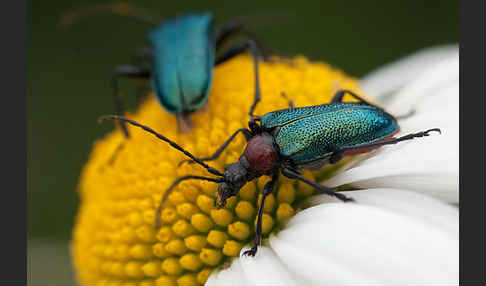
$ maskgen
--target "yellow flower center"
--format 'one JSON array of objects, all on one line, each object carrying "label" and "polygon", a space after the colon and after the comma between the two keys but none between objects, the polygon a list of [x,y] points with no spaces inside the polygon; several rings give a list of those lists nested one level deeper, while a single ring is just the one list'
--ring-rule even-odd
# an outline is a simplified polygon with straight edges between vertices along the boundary
[{"label": "yellow flower center", "polygon": [[[215,209],[214,204],[217,185],[211,182],[199,181],[186,181],[177,186],[169,196],[161,211],[161,229],[155,230],[155,212],[164,192],[177,177],[189,174],[209,176],[199,164],[185,164],[178,167],[179,162],[187,158],[164,142],[138,128],[128,126],[131,136],[127,141],[118,129],[95,143],[91,156],[82,173],[79,188],[81,203],[73,234],[72,254],[79,281],[84,285],[141,285],[203,285],[212,271],[238,256],[242,247],[252,243],[255,235],[255,220],[261,195],[260,191],[269,178],[264,177],[246,184],[236,196],[228,199],[224,209]],[[163,110],[152,95],[145,101],[136,113],[127,116],[160,132],[197,156],[201,157],[210,156],[236,129],[247,126],[249,108],[253,101],[254,89],[254,75],[252,59],[247,56],[240,56],[214,69],[214,78],[208,105],[191,115],[196,127],[190,134],[178,134],[175,117]],[[260,79],[262,98],[254,114],[261,115],[270,111],[288,108],[288,99],[292,99],[297,107],[328,103],[336,91],[343,88],[358,91],[358,81],[323,63],[310,62],[301,56],[291,60],[275,59],[270,63],[260,63]],[[298,211],[299,203],[314,192],[311,187],[282,177],[274,191],[265,201],[262,228],[265,236],[285,226],[285,222]],[[208,164],[222,171],[227,164],[237,161],[244,149],[246,143],[243,136],[238,136],[228,147],[219,158]],[[322,177],[331,170],[332,166],[317,173],[303,173],[309,178]],[[345,101],[354,101],[346,96]]]}]

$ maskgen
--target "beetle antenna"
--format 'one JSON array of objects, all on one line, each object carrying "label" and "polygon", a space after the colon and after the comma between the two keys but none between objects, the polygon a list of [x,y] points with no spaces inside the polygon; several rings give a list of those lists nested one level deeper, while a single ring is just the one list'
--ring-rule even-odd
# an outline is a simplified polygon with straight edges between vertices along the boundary
[{"label": "beetle antenna", "polygon": [[134,121],[123,116],[113,115],[106,115],[99,117],[98,122],[107,120],[117,120],[126,122],[143,129],[148,132],[153,134],[158,138],[170,144],[174,148],[185,154],[188,157],[208,170],[212,174],[222,177],[224,175],[214,168],[206,164],[201,160],[193,155],[189,152],[184,149],[177,144],[161,134],[158,133],[152,129],[135,121]]},{"label": "beetle antenna", "polygon": [[157,25],[159,21],[156,18],[149,10],[135,6],[133,4],[126,2],[116,2],[112,3],[108,3],[88,5],[75,9],[69,11],[62,14],[57,26],[66,29],[70,27],[81,19],[86,17],[95,15],[100,14],[104,14],[111,13],[120,16],[126,16],[134,18],[142,22],[147,23],[153,26]]},{"label": "beetle antenna", "polygon": [[211,182],[220,183],[224,181],[224,178],[212,178],[199,176],[191,175],[187,175],[179,178],[174,181],[171,186],[167,189],[163,195],[159,205],[156,211],[156,220],[155,224],[157,229],[161,228],[160,227],[160,219],[162,208],[162,206],[174,188],[181,182],[185,180],[193,179],[198,180],[202,180]]}]

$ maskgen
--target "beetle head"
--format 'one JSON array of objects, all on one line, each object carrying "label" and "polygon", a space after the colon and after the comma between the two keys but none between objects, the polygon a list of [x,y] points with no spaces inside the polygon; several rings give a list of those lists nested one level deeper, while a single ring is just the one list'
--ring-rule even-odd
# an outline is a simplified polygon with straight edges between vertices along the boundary
[{"label": "beetle head", "polygon": [[243,186],[248,180],[248,170],[244,163],[242,165],[241,159],[245,160],[244,158],[240,158],[240,161],[230,164],[225,167],[224,176],[224,181],[218,185],[218,192],[215,204],[218,207],[222,207],[226,204],[226,200],[230,197],[236,195]]}]

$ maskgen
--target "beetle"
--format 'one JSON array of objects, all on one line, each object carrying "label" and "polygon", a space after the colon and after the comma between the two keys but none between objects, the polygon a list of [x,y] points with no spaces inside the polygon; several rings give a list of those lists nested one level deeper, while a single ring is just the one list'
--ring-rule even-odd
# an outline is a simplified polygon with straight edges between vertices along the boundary
[{"label": "beetle", "polygon": [[[396,118],[381,108],[368,102],[350,90],[338,90],[329,104],[294,108],[293,104],[288,108],[267,113],[260,117],[252,115],[260,99],[258,91],[249,112],[248,128],[239,128],[208,158],[198,158],[169,139],[146,126],[125,117],[114,115],[101,116],[99,120],[115,120],[127,122],[153,134],[160,139],[167,142],[174,148],[182,152],[193,162],[202,166],[217,178],[192,175],[187,175],[176,179],[163,195],[157,211],[156,220],[156,228],[160,227],[160,216],[163,204],[172,190],[183,180],[202,180],[218,183],[218,189],[214,204],[220,208],[225,206],[227,199],[238,194],[239,190],[247,183],[262,176],[268,176],[272,179],[266,183],[262,191],[262,197],[258,210],[255,238],[252,248],[243,253],[244,255],[255,256],[262,237],[262,214],[266,197],[271,194],[278,181],[279,173],[288,178],[295,179],[311,186],[323,194],[331,195],[344,202],[355,200],[304,177],[300,171],[307,169],[314,170],[321,168],[325,164],[333,164],[340,161],[344,156],[368,152],[379,147],[419,137],[429,136],[432,131],[441,132],[439,128],[408,134],[397,138],[393,136],[400,130]],[[228,145],[241,132],[245,137],[248,143],[238,161],[226,166],[223,173],[205,163],[218,158]],[[343,98],[348,93],[359,102],[342,102]]]},{"label": "beetle", "polygon": [[[142,47],[136,50],[134,56],[139,62],[150,62],[151,68],[142,67],[133,64],[117,66],[112,73],[111,80],[112,94],[115,100],[118,116],[123,114],[124,104],[118,90],[118,80],[122,77],[126,78],[150,80],[152,88],[159,103],[168,112],[176,115],[179,132],[188,133],[194,127],[188,115],[202,107],[207,103],[213,79],[213,68],[250,49],[254,61],[256,78],[258,58],[268,59],[267,53],[262,47],[260,42],[247,27],[246,23],[240,19],[233,20],[224,25],[218,33],[214,33],[213,18],[211,12],[202,12],[182,15],[159,23],[148,32],[149,47]],[[69,25],[81,15],[102,11],[108,11],[126,14],[140,18],[154,25],[153,17],[147,17],[148,11],[141,10],[126,3],[116,3],[118,4],[97,5],[72,12],[64,17],[62,23]],[[216,58],[216,53],[220,51],[229,40],[240,33],[246,34],[247,40],[230,47]],[[130,136],[124,122],[119,122],[126,138]]]}]

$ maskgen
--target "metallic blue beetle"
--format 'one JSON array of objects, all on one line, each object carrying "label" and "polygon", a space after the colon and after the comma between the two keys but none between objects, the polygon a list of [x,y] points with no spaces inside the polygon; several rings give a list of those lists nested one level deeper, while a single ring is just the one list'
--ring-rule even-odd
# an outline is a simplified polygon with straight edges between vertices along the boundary
[{"label": "metallic blue beetle", "polygon": [[[139,50],[137,58],[151,61],[151,70],[131,65],[118,66],[114,71],[112,77],[113,94],[117,102],[119,115],[123,110],[123,105],[118,93],[117,77],[122,77],[151,79],[152,87],[159,102],[165,110],[177,116],[179,130],[184,133],[190,131],[193,127],[192,123],[189,118],[189,114],[206,104],[212,83],[213,67],[218,65],[250,49],[254,58],[255,72],[257,69],[259,56],[265,56],[263,50],[258,41],[246,28],[244,22],[237,20],[226,24],[218,34],[213,35],[213,19],[211,12],[196,14],[188,14],[163,22],[150,31],[148,35],[150,47]],[[231,47],[218,57],[214,55],[220,50],[227,41],[238,33],[246,33],[249,39]],[[128,137],[128,131],[122,122],[123,131]]]},{"label": "metallic blue beetle", "polygon": [[[180,133],[189,132],[193,126],[188,114],[197,110],[206,104],[211,87],[214,67],[250,49],[254,58],[255,72],[256,78],[258,69],[258,57],[262,56],[265,60],[267,56],[260,43],[253,34],[249,31],[245,22],[241,20],[234,20],[224,25],[218,33],[214,34],[213,18],[210,12],[187,14],[157,23],[147,10],[139,8],[127,3],[116,3],[114,4],[96,4],[72,11],[64,15],[60,22],[61,26],[69,26],[82,17],[96,13],[104,13],[109,12],[127,16],[131,16],[155,26],[148,33],[149,46],[137,49],[134,56],[137,61],[150,63],[151,69],[135,65],[124,65],[116,67],[112,74],[111,81],[118,114],[123,114],[124,105],[118,90],[118,78],[123,77],[135,79],[151,79],[152,88],[159,102],[164,109],[176,116]],[[229,48],[223,53],[216,57],[216,53],[221,50],[228,41],[240,33],[246,34],[248,39]],[[120,122],[124,134],[127,138],[129,134],[124,122]]]}]

